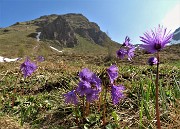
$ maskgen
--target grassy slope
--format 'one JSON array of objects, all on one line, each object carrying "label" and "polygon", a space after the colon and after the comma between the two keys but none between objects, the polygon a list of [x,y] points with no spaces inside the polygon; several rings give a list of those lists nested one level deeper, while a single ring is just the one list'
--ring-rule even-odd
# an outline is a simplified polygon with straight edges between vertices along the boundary
[{"label": "grassy slope", "polygon": [[[0,32],[0,41],[1,45],[0,50],[0,55],[2,56],[11,58],[16,57],[22,57],[26,55],[31,56],[31,55],[36,52],[32,50],[38,43],[34,38],[28,37],[28,35],[35,32],[36,26],[33,26],[21,24],[19,25],[13,26],[6,28],[9,31],[7,32],[3,32],[4,29],[1,29]],[[45,45],[40,43],[40,44],[44,50],[46,48]],[[41,53],[41,49],[40,52],[38,53]]]},{"label": "grassy slope", "polygon": [[[60,49],[57,44],[52,41],[43,41],[37,42],[35,38],[28,37],[31,33],[35,33],[38,27],[33,25],[34,24],[28,24],[25,22],[20,23],[20,24],[0,29],[0,56],[9,57],[9,58],[18,57],[32,56],[41,55],[45,56],[47,59],[50,58],[56,58],[60,56],[61,54],[49,48],[49,45]],[[66,55],[63,59],[63,60],[67,60],[64,58],[75,58],[81,56],[87,60],[89,59],[88,63],[93,63],[92,61],[97,60],[95,61],[99,60],[101,62],[108,61],[110,60],[105,58],[110,57],[113,59],[116,57],[116,51],[119,49],[120,45],[111,41],[105,43],[105,47],[103,47],[91,42],[84,38],[77,35],[78,40],[79,44],[73,48],[64,48],[63,50],[63,54]],[[174,62],[178,65],[179,64],[180,56],[180,45],[175,45],[166,47],[166,49],[161,52],[162,63],[170,63]],[[154,55],[144,54],[141,52],[136,52],[136,55],[134,59],[134,64],[146,64],[146,60],[151,56],[153,56]],[[125,62],[123,61],[115,60],[121,63]],[[5,29],[10,31],[6,32],[3,32]],[[40,46],[35,49],[32,49],[36,46]],[[89,56],[91,58],[86,58],[85,56]],[[41,20],[43,19],[38,19]]]},{"label": "grassy slope", "polygon": [[[31,33],[35,33],[38,27],[31,24],[30,25],[26,25],[26,23],[19,23],[21,24],[17,25],[2,29],[0,29],[0,43],[1,45],[0,50],[0,54],[1,56],[10,57],[20,57],[24,55],[32,55],[34,52],[33,48],[37,45],[40,44],[39,50],[41,48],[40,52],[38,49],[38,54],[45,54],[42,52],[45,52],[51,55],[52,50],[51,50],[47,47],[50,45],[57,48],[59,46],[52,41],[45,41],[37,42],[35,38],[28,37]],[[76,47],[72,49],[68,48],[64,48],[65,53],[66,51],[70,53],[80,54],[84,55],[85,54],[104,55],[106,52],[107,54],[107,48],[103,47],[102,47],[83,38],[77,35],[79,42],[79,43]],[[6,28],[7,32],[3,32]],[[56,53],[55,51],[52,52]]]}]

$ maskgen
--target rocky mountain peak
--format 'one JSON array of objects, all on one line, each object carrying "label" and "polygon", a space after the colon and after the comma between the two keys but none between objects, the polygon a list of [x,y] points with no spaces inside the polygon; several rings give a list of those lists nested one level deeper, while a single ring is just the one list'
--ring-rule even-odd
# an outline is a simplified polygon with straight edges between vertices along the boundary
[{"label": "rocky mountain peak", "polygon": [[54,14],[47,16],[42,16],[34,21],[35,24],[40,27],[36,30],[41,32],[41,33],[40,39],[46,40],[54,40],[58,41],[61,46],[72,47],[73,47],[78,44],[78,40],[77,35],[78,35],[92,42],[103,46],[105,42],[109,42],[107,41],[111,39],[105,33],[101,31],[99,26],[95,23],[94,22],[90,22],[86,17],[81,14],[69,13],[71,14],[59,15]]}]

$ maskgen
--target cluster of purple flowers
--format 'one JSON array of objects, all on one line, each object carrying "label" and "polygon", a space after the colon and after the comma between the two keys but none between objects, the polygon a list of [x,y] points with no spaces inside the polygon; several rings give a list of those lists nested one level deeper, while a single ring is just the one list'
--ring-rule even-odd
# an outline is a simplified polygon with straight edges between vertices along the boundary
[{"label": "cluster of purple flowers", "polygon": [[74,105],[78,104],[78,99],[77,95],[79,95],[81,97],[85,97],[87,102],[91,102],[97,100],[99,97],[99,92],[101,92],[101,81],[97,76],[97,75],[89,70],[90,69],[84,68],[79,74],[80,82],[78,83],[78,87],[74,90],[71,91],[66,94],[64,94],[66,104],[67,103],[76,104]]},{"label": "cluster of purple flowers", "polygon": [[[79,95],[81,97],[86,97],[86,101],[89,102],[91,102],[98,99],[99,98],[99,94],[102,90],[101,86],[101,82],[100,78],[98,78],[96,74],[90,71],[89,69],[85,68],[79,73],[80,83],[79,81],[78,86],[76,89],[69,92],[65,94],[64,93],[65,101],[66,103],[77,104],[78,104],[78,99],[77,95]],[[113,104],[118,104],[119,100],[123,98],[124,96],[122,92],[125,89],[124,86],[120,85],[115,85],[114,82],[116,78],[117,80],[118,74],[118,67],[115,65],[111,65],[107,70],[108,75],[109,75],[110,80],[111,94]]]},{"label": "cluster of purple flowers", "polygon": [[114,82],[116,78],[117,80],[118,76],[118,67],[115,65],[111,65],[107,70],[107,72],[109,76],[110,80],[111,94],[112,101],[114,105],[118,104],[120,99],[122,99],[124,96],[122,92],[125,88],[124,86],[120,85],[115,85]]},{"label": "cluster of purple flowers", "polygon": [[[127,55],[128,56],[128,60],[131,61],[132,59],[133,56],[134,58],[134,54],[135,48],[130,42],[130,38],[127,36],[126,35],[125,41],[122,46],[116,53],[118,58],[123,59],[125,59],[123,58]],[[125,48],[122,48],[123,47]]]},{"label": "cluster of purple flowers", "polygon": [[[97,77],[95,73],[91,72],[89,69],[85,68],[79,73],[80,82],[78,83],[78,87],[74,90],[71,91],[66,94],[64,94],[65,99],[65,103],[78,104],[78,99],[77,95],[81,97],[85,97],[87,102],[91,102],[98,99],[100,93],[102,89],[101,88],[101,80]],[[149,33],[150,32],[144,33],[145,37],[140,37],[142,42],[146,43],[140,46],[150,53],[154,53],[164,48],[167,43],[169,43],[171,38],[172,38],[172,34],[166,34],[166,29],[163,29],[163,27],[159,26],[155,32]],[[124,96],[122,91],[126,88],[125,87],[121,85],[117,85],[113,82],[118,78],[118,67],[115,65],[111,65],[107,70],[110,79],[111,95],[112,100],[113,104],[118,104],[119,100],[123,98]],[[130,43],[130,39],[127,35],[122,46],[116,53],[118,58],[123,59],[127,54],[128,60],[130,60],[131,61],[134,56],[135,46],[134,46]],[[154,57],[150,57],[152,58],[149,58],[148,63],[149,65],[153,65],[158,63],[158,59]]]}]

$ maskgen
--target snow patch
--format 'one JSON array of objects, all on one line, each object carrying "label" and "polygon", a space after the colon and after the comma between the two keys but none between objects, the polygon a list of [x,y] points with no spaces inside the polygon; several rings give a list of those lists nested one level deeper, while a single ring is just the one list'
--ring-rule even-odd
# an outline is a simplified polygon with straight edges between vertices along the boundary
[{"label": "snow patch", "polygon": [[50,48],[58,52],[62,53],[64,51],[61,51],[51,46],[50,47]]},{"label": "snow patch", "polygon": [[36,38],[39,43],[40,39],[40,37],[39,39],[41,32],[37,32],[37,34]]},{"label": "snow patch", "polygon": [[0,56],[0,62],[12,62],[17,61],[21,58],[15,58],[13,59],[7,58]]}]

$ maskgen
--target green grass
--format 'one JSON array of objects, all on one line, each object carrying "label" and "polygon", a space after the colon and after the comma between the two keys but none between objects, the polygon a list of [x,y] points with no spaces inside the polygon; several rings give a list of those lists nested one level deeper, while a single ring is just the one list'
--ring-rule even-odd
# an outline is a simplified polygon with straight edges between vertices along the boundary
[{"label": "green grass", "polygon": [[[55,60],[52,62],[48,60],[39,64],[39,68],[31,77],[26,80],[24,80],[22,76],[18,76],[17,73],[21,62],[17,63],[1,64],[0,87],[0,91],[1,105],[0,103],[1,118],[11,119],[18,122],[15,122],[18,128],[20,128],[20,123],[26,125],[26,128],[68,128],[76,126],[73,109],[72,106],[64,104],[63,94],[73,89],[73,87],[77,85],[78,81],[77,73],[84,67],[87,67],[101,77],[104,74],[103,69],[110,66],[98,66],[95,64],[90,64],[82,62],[76,63],[69,63],[59,64],[59,60]],[[118,122],[118,128],[155,128],[155,100],[155,91],[154,87],[155,73],[155,67],[151,68],[148,66],[144,66],[124,65],[118,64],[119,70],[119,77],[116,82],[118,84],[123,84],[126,88],[126,98],[122,100],[118,106],[113,106],[110,97],[108,97],[108,107],[107,111],[109,116],[108,120],[109,124],[105,128],[116,128]],[[178,128],[178,117],[180,114],[179,106],[180,98],[180,89],[179,85],[180,71],[178,66],[168,65],[169,64],[160,65],[160,106],[162,127]],[[90,122],[81,123],[80,127],[87,127],[92,126],[92,128],[97,128],[101,126],[101,112],[96,111],[96,104],[91,104],[91,115],[87,118]],[[11,99],[13,94],[13,90],[16,79],[18,79],[16,87],[17,89],[15,105],[12,109],[11,105]],[[24,86],[24,92],[22,89]]]}]

